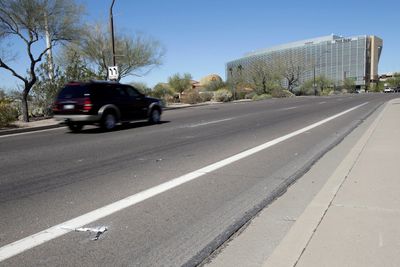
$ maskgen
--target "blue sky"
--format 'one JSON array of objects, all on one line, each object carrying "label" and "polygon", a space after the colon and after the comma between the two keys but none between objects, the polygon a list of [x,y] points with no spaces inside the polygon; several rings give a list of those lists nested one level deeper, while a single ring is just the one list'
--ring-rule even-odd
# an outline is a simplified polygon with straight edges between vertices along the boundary
[{"label": "blue sky", "polygon": [[[367,1],[338,0],[334,1],[310,1],[226,0],[170,0],[166,1],[158,0],[116,0],[114,8],[114,21],[116,33],[131,34],[142,32],[160,41],[166,49],[163,65],[154,69],[147,75],[141,78],[133,76],[125,78],[123,82],[141,81],[153,86],[159,82],[166,82],[168,77],[176,73],[191,73],[195,81],[213,72],[225,78],[225,63],[239,57],[248,52],[289,42],[333,34],[346,36],[361,35],[376,35],[384,40],[383,50],[379,66],[379,73],[400,71],[400,21],[398,15],[400,8],[400,1],[391,0]],[[108,23],[109,6],[112,0],[76,0],[86,7],[85,21]],[[12,87],[18,82],[8,73],[0,69],[0,86]],[[24,62],[20,59],[12,63],[20,69],[24,71]],[[17,49],[22,46],[15,45]],[[22,49],[19,54],[24,54]]]}]

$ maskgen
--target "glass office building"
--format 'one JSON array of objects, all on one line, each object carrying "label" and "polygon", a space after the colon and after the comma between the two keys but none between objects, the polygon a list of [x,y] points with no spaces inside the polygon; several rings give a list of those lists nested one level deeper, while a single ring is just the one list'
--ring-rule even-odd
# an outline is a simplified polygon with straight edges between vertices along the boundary
[{"label": "glass office building", "polygon": [[[366,36],[345,37],[334,35],[330,35],[286,44],[249,53],[243,57],[236,60],[231,61],[226,64],[226,76],[228,80],[234,78],[238,75],[246,82],[251,82],[257,66],[261,62],[267,66],[272,66],[275,64],[289,64],[298,68],[300,75],[300,83],[319,76],[323,76],[331,80],[337,85],[343,84],[343,80],[349,78],[354,80],[358,88],[364,88],[370,84],[378,80],[378,65],[383,43],[382,39],[375,36]],[[286,81],[282,80],[283,86]]]}]

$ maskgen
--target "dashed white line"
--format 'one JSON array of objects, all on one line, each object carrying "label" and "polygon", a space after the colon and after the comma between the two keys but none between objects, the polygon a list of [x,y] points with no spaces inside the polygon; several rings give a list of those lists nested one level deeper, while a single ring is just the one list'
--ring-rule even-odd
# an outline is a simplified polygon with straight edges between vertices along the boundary
[{"label": "dashed white line", "polygon": [[279,111],[291,110],[294,109],[299,108],[296,106],[292,107],[291,107],[279,109]]},{"label": "dashed white line", "polygon": [[227,121],[233,120],[235,118],[227,118],[225,119],[224,119],[212,121],[200,123],[187,125],[186,126],[182,126],[182,128],[192,128],[202,126],[213,124],[214,124]]},{"label": "dashed white line", "polygon": [[68,233],[76,229],[129,207],[174,188],[212,172],[247,157],[308,131],[346,114],[367,104],[367,102],[346,110],[337,114],[275,139],[227,158],[171,180],[128,197],[72,219],[37,233],[4,246],[0,248],[0,262],[49,241]]}]

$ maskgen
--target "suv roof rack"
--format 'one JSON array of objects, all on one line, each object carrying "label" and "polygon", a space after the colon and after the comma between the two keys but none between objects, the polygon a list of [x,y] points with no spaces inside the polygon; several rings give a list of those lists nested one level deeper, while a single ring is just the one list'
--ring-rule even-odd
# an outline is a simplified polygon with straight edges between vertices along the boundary
[{"label": "suv roof rack", "polygon": [[97,83],[105,83],[116,84],[120,82],[116,81],[102,80],[97,80],[94,79],[90,80],[90,82]]},{"label": "suv roof rack", "polygon": [[117,81],[100,80],[91,79],[92,80],[84,81],[78,81],[72,80],[67,82],[66,84],[83,84],[94,83],[111,84],[119,84],[119,82]]}]

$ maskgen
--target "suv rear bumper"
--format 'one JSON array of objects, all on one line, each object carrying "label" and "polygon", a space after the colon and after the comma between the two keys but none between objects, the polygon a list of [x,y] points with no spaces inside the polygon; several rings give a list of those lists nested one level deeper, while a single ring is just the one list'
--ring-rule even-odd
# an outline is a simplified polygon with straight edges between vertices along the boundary
[{"label": "suv rear bumper", "polygon": [[78,122],[85,122],[90,123],[99,122],[101,118],[101,116],[99,115],[54,115],[54,119],[58,121],[62,121],[69,122],[67,121]]}]

